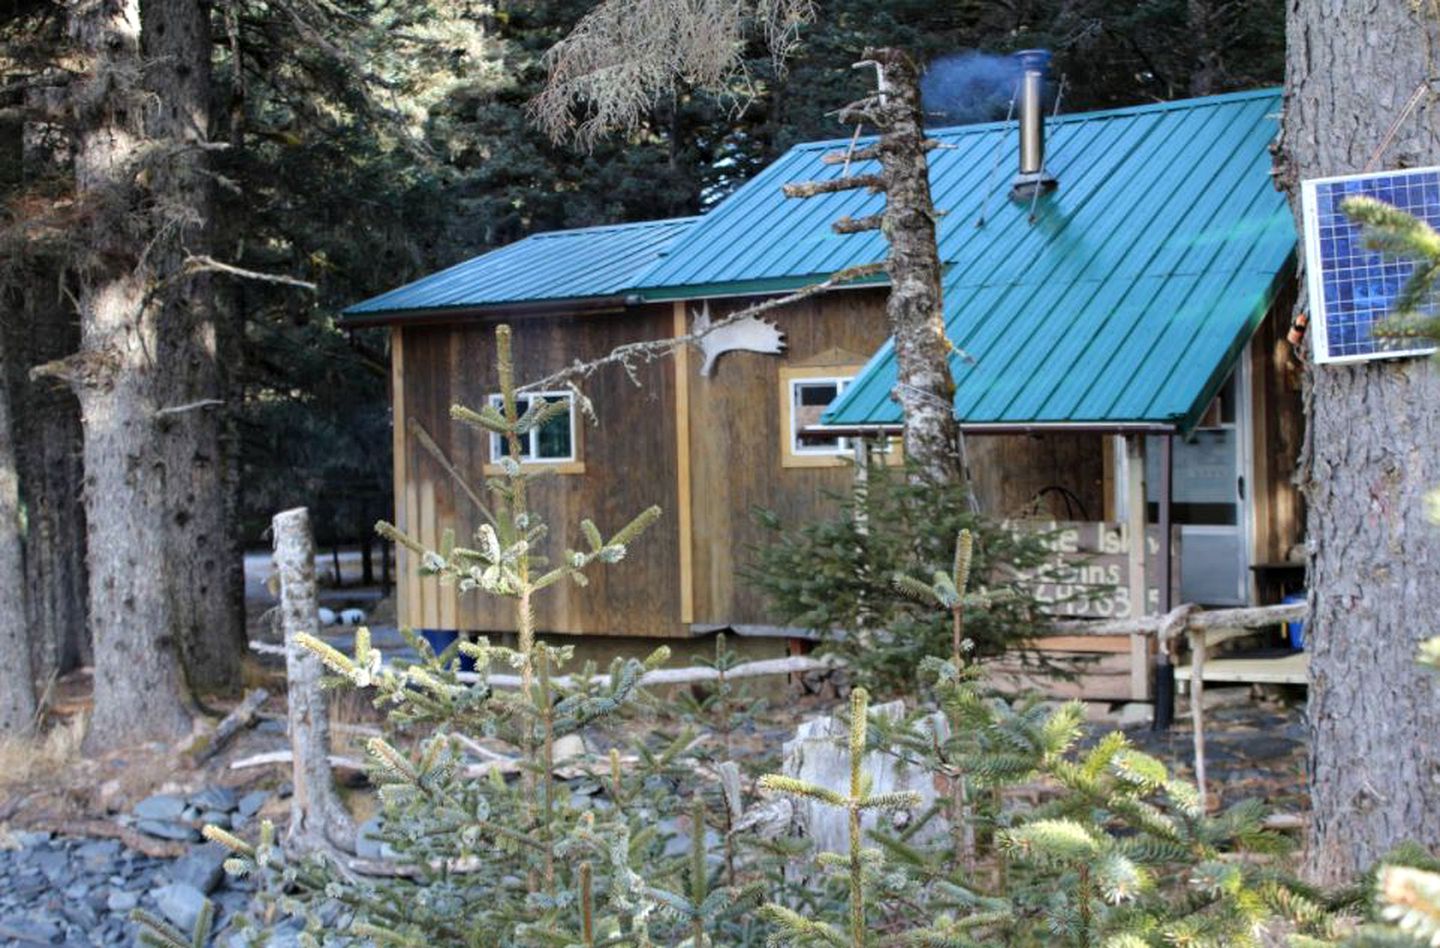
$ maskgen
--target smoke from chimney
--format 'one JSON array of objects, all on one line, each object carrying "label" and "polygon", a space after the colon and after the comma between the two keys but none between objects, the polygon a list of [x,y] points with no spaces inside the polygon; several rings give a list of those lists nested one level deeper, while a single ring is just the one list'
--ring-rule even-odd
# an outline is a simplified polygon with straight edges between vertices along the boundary
[{"label": "smoke from chimney", "polygon": [[966,51],[940,57],[930,62],[921,80],[922,107],[927,125],[935,126],[969,124],[1005,118],[1021,72],[1017,57],[991,54],[978,51]]}]

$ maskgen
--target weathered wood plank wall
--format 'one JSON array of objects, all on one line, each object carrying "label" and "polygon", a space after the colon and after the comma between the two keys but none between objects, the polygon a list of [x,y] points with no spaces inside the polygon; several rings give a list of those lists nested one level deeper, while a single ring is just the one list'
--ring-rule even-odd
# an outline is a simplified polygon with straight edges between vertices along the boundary
[{"label": "weathered wood plank wall", "polygon": [[[667,359],[638,368],[638,387],[618,368],[602,370],[582,386],[596,406],[598,425],[577,419],[578,460],[584,472],[557,474],[531,483],[531,502],[552,527],[545,547],[552,556],[581,545],[578,522],[588,516],[607,534],[653,503],[665,514],[619,565],[594,572],[589,588],[558,584],[536,602],[537,621],[542,630],[603,635],[669,636],[681,633],[679,603],[675,429],[672,367]],[[493,319],[403,329],[403,410],[425,428],[460,470],[467,472],[483,492],[483,468],[490,460],[487,436],[449,421],[449,407],[456,402],[478,407],[495,389]],[[668,304],[616,314],[566,318],[526,318],[513,321],[517,379],[524,383],[578,359],[602,356],[621,343],[670,335],[671,315]],[[466,542],[480,522],[479,515],[442,469],[407,432],[402,456],[407,482],[402,492],[408,521],[427,544],[438,544],[444,527],[454,526],[459,542]],[[471,593],[457,599],[455,590],[428,579],[410,582],[400,621],[417,626],[504,631],[513,629],[508,603]]]}]

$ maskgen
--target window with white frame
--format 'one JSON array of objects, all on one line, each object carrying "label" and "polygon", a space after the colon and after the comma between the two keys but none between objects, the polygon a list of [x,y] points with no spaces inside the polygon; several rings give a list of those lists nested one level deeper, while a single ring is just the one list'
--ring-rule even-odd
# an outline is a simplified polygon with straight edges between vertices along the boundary
[{"label": "window with white frame", "polygon": [[800,439],[800,432],[805,428],[818,425],[825,410],[850,384],[852,377],[833,376],[828,377],[794,378],[789,381],[790,452],[797,456],[848,455],[851,450],[850,440],[842,437],[810,438]]},{"label": "window with white frame", "polygon": [[[576,437],[572,396],[569,392],[535,392],[516,397],[516,409],[519,416],[523,417],[535,399],[566,404],[565,411],[549,419],[543,424],[519,436],[521,454],[517,459],[523,463],[560,463],[576,461]],[[490,440],[490,456],[493,463],[511,454],[508,439],[492,432]],[[490,396],[490,403],[503,412],[503,397],[497,394]]]}]

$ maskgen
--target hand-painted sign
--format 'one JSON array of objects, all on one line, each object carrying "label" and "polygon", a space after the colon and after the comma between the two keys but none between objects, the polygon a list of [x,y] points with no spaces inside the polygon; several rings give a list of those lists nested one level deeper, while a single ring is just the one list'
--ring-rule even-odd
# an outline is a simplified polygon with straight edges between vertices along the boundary
[{"label": "hand-painted sign", "polygon": [[[1040,567],[1022,571],[1022,578],[1032,582],[1035,597],[1050,615],[1078,618],[1127,618],[1136,614],[1131,602],[1130,531],[1125,523],[1020,521],[1009,524],[1012,528],[1041,534],[1052,557]],[[1146,604],[1141,614],[1159,612],[1160,540],[1159,527],[1148,526],[1145,541],[1145,576]],[[1179,529],[1173,527],[1171,549],[1172,602],[1178,602],[1179,571]]]}]

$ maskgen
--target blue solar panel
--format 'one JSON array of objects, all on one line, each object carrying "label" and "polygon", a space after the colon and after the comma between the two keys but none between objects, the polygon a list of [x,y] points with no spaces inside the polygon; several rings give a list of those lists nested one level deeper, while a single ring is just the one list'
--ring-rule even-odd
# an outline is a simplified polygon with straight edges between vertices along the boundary
[{"label": "blue solar panel", "polygon": [[1317,362],[1335,362],[1429,354],[1435,347],[1418,345],[1415,340],[1375,338],[1372,328],[1392,316],[1396,298],[1413,271],[1417,261],[1383,256],[1365,247],[1361,228],[1340,210],[1344,200],[1363,195],[1395,206],[1440,229],[1440,168],[1424,168],[1302,181],[1302,197],[1310,305]]}]

